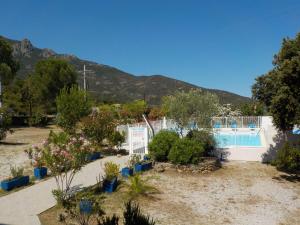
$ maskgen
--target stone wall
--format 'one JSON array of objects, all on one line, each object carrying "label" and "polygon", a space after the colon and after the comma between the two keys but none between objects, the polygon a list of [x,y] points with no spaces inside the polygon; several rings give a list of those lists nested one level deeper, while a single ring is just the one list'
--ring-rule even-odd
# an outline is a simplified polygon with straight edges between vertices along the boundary
[{"label": "stone wall", "polygon": [[214,157],[204,157],[206,158],[202,158],[202,161],[196,165],[176,165],[169,163],[160,163],[156,162],[154,166],[154,170],[158,172],[163,172],[166,170],[175,170],[180,173],[182,172],[195,173],[208,173],[216,170],[220,168],[221,166],[220,160],[218,158]]}]

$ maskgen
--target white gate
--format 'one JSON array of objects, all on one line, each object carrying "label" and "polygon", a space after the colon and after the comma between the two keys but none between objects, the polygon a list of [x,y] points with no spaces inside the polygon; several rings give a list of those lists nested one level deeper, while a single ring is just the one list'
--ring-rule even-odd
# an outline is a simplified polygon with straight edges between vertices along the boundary
[{"label": "white gate", "polygon": [[129,127],[128,133],[129,139],[129,154],[142,154],[140,155],[148,154],[148,132],[147,127]]}]

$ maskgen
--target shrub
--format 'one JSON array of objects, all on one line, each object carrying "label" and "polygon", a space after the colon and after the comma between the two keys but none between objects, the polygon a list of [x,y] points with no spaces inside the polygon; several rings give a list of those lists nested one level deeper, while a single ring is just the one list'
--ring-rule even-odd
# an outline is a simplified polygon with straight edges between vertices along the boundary
[{"label": "shrub", "polygon": [[11,122],[11,116],[9,112],[6,108],[0,108],[0,140],[3,140],[6,136],[8,132],[12,133],[12,131],[9,126],[10,126]]},{"label": "shrub", "polygon": [[82,130],[86,137],[90,138],[89,139],[94,145],[101,146],[104,139],[109,138],[115,131],[116,125],[117,127],[117,122],[114,117],[114,116],[110,111],[106,110],[103,110],[99,112],[94,112],[90,115],[86,117],[81,120],[82,126]]},{"label": "shrub", "polygon": [[127,185],[129,192],[130,197],[134,198],[140,195],[146,195],[153,192],[157,192],[157,189],[146,182],[148,181],[147,179],[143,179],[140,174],[135,174],[134,176],[130,176],[129,178],[129,182]]},{"label": "shrub", "polygon": [[110,145],[115,146],[117,146],[118,150],[120,150],[122,144],[125,140],[125,136],[123,132],[123,134],[118,131],[114,131],[108,138]]},{"label": "shrub", "polygon": [[284,146],[280,149],[278,151],[275,159],[273,162],[277,169],[282,170],[289,172],[299,172],[300,170],[300,149],[296,147],[294,147],[290,144],[287,141]]},{"label": "shrub", "polygon": [[[142,214],[142,213],[138,204],[134,204],[130,201],[126,203],[125,204],[125,209],[123,213],[124,219],[123,223],[121,224],[128,225],[155,225],[155,222],[147,215]],[[115,215],[112,216],[114,217],[107,217],[102,219],[102,221],[98,220],[98,225],[118,225],[119,218]]]},{"label": "shrub", "polygon": [[149,216],[142,214],[138,204],[132,204],[132,202],[130,201],[125,204],[125,206],[126,208],[123,214],[124,218],[124,225],[155,225],[155,223]]},{"label": "shrub", "polygon": [[56,133],[51,131],[47,140],[46,140],[41,144],[31,149],[33,151],[29,154],[38,155],[38,159],[50,170],[55,179],[57,185],[57,189],[53,193],[58,201],[59,202],[64,202],[68,199],[71,186],[74,177],[77,172],[81,170],[82,166],[86,163],[86,158],[89,153],[93,150],[90,144],[84,137],[79,135],[71,136],[63,132]]},{"label": "shrub", "polygon": [[172,163],[179,164],[197,164],[200,160],[201,156],[202,158],[204,154],[204,147],[197,142],[193,140],[191,140],[187,138],[183,138],[178,140],[177,140],[172,147],[168,156],[168,158]]},{"label": "shrub", "polygon": [[11,176],[14,178],[21,177],[23,176],[24,172],[24,168],[22,167],[12,166],[14,167],[10,167]]},{"label": "shrub", "polygon": [[176,132],[163,130],[164,131],[160,131],[157,135],[155,135],[152,141],[149,145],[149,152],[151,157],[158,161],[165,161],[168,159],[168,155],[173,145],[179,138],[178,134]]},{"label": "shrub", "polygon": [[108,216],[103,219],[103,221],[98,220],[97,223],[99,225],[118,225],[119,223],[119,219],[115,214],[111,217],[108,217]]},{"label": "shrub", "polygon": [[130,159],[128,163],[128,167],[131,168],[132,168],[137,164],[141,163],[142,162],[141,157],[141,155],[137,154],[132,154],[130,157]]},{"label": "shrub", "polygon": [[202,130],[192,130],[187,134],[187,138],[188,138],[197,142],[204,147],[204,156],[208,156],[212,154],[210,153],[215,149],[216,143],[213,134],[210,133],[210,132]]},{"label": "shrub", "polygon": [[105,176],[106,176],[105,178],[106,180],[110,180],[110,181],[114,179],[114,178],[118,176],[120,168],[119,165],[116,164],[112,162],[106,162],[104,166]]},{"label": "shrub", "polygon": [[65,87],[61,90],[59,96],[58,95],[56,99],[57,111],[58,114],[57,119],[57,123],[61,128],[62,126],[63,130],[69,133],[75,133],[76,127],[77,122],[83,117],[88,115],[91,111],[91,101],[89,101],[86,97],[86,92],[82,90],[80,90],[77,86],[73,86],[70,88]]}]

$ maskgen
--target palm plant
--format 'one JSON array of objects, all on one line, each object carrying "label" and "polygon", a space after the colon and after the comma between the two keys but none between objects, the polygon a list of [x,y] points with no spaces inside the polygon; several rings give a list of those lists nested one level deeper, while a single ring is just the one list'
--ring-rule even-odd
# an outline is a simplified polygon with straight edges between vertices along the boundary
[{"label": "palm plant", "polygon": [[149,177],[145,179],[142,178],[140,174],[136,174],[133,176],[129,177],[129,182],[125,184],[128,188],[128,192],[131,198],[134,198],[140,195],[147,195],[153,193],[158,192],[158,189],[153,186],[150,185],[146,182],[152,177]]}]

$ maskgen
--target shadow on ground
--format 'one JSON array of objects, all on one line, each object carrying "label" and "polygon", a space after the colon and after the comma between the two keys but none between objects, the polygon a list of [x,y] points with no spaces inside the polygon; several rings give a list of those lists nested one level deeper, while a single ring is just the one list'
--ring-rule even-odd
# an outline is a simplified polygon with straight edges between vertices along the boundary
[{"label": "shadow on ground", "polygon": [[271,178],[279,181],[285,181],[294,182],[292,183],[300,182],[300,176],[296,174],[285,174],[275,177]]},{"label": "shadow on ground", "polygon": [[17,146],[26,145],[30,143],[26,143],[20,142],[21,143],[15,142],[0,142],[0,145],[13,146]]}]

